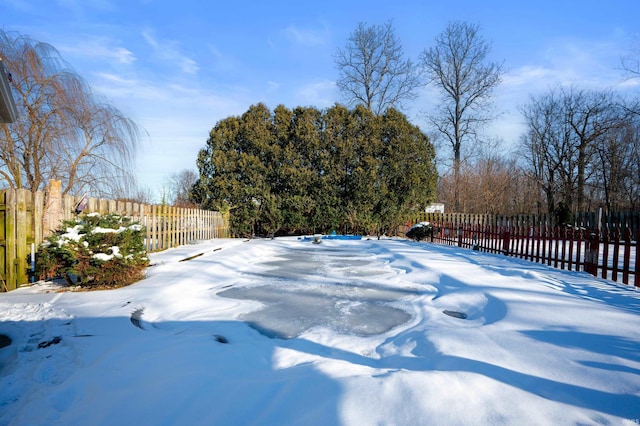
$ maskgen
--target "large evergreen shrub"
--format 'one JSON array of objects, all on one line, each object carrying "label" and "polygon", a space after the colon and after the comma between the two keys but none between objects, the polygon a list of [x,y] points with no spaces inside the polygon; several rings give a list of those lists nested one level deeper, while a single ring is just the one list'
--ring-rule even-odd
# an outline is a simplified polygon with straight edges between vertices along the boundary
[{"label": "large evergreen shrub", "polygon": [[39,248],[36,265],[37,273],[41,279],[61,276],[71,283],[86,287],[112,288],[128,285],[143,278],[145,270],[149,263],[144,244],[145,229],[142,225],[118,214],[101,215],[92,213],[64,222],[55,233],[47,238]]},{"label": "large evergreen shrub", "polygon": [[351,110],[339,104],[322,111],[312,107],[300,107],[290,110],[281,105],[270,111],[263,103],[250,107],[246,113],[219,121],[211,131],[205,147],[198,154],[199,179],[191,191],[192,200],[206,209],[229,211],[231,232],[237,236],[248,237],[255,235],[266,236],[305,233],[327,233],[337,229],[340,233],[380,234],[396,228],[435,199],[437,180],[434,149],[427,135],[409,121],[405,115],[392,108],[378,116],[360,105]]}]

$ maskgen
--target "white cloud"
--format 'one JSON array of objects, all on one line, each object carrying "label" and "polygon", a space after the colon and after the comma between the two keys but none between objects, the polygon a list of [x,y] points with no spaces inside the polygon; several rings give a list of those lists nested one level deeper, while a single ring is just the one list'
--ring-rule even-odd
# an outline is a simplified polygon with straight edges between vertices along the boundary
[{"label": "white cloud", "polygon": [[[209,132],[218,121],[229,116],[241,114],[255,100],[238,91],[220,92],[198,86],[187,81],[183,83],[169,82],[124,76],[119,74],[103,72],[93,74],[92,87],[99,93],[109,98],[113,105],[121,109],[144,130],[145,136],[142,146],[136,161],[139,183],[144,187],[155,189],[160,188],[168,176],[185,168],[195,168],[198,151],[205,145]],[[129,115],[129,111],[133,111],[134,115]]]},{"label": "white cloud", "polygon": [[548,81],[554,78],[554,73],[551,69],[539,66],[527,65],[509,71],[503,75],[502,81],[501,85],[508,87],[515,87],[530,86],[532,82]]},{"label": "white cloud", "polygon": [[222,72],[232,72],[236,67],[236,63],[235,59],[231,56],[224,53],[215,46],[209,45],[208,49],[213,59],[214,67],[217,71]]},{"label": "white cloud", "polygon": [[67,44],[59,48],[62,53],[66,53],[77,56],[81,56],[87,58],[97,58],[109,61],[115,61],[122,64],[132,64],[136,59],[135,54],[128,49],[121,46],[116,46],[117,43],[106,38],[84,38],[73,45]]},{"label": "white cloud", "polygon": [[175,65],[185,73],[190,74],[195,74],[199,69],[197,62],[181,52],[179,43],[171,40],[165,41],[158,41],[155,37],[152,30],[146,30],[142,32],[142,36],[153,49],[156,56],[163,61],[171,63]]},{"label": "white cloud", "polygon": [[[524,86],[533,83],[537,83],[535,87],[540,88],[542,81],[546,87],[559,84],[564,86],[573,85],[595,89],[616,86],[622,79],[622,74],[619,69],[620,59],[623,53],[620,49],[620,45],[606,40],[596,42],[592,41],[568,39],[554,40],[537,54],[532,55],[530,61],[543,65],[534,66],[526,64],[519,68],[521,77],[529,77],[521,82]],[[537,70],[527,76],[526,71]]]},{"label": "white cloud", "polygon": [[300,105],[311,105],[323,108],[325,107],[329,107],[334,104],[337,98],[337,91],[335,81],[326,79],[324,80],[314,81],[306,84],[298,90],[295,95]]},{"label": "white cloud", "polygon": [[293,25],[290,25],[283,30],[284,34],[287,39],[295,44],[310,47],[328,45],[330,36],[329,31],[325,24],[322,29],[318,30],[307,28],[300,28]]},{"label": "white cloud", "polygon": [[142,31],[142,35],[145,40],[150,45],[155,49],[158,49],[159,45],[155,38],[152,35],[150,30]]},{"label": "white cloud", "polygon": [[502,82],[497,88],[493,99],[498,112],[503,113],[487,129],[487,133],[493,136],[502,138],[509,143],[517,142],[521,134],[526,130],[519,108],[529,102],[531,96],[539,96],[557,86],[574,86],[586,89],[610,89],[628,91],[640,85],[640,81],[625,81],[624,76],[619,67],[622,52],[619,44],[604,41],[598,42],[569,39],[557,39],[539,50],[528,55],[525,62],[503,74]]},{"label": "white cloud", "polygon": [[640,77],[627,77],[622,80],[618,86],[619,87],[623,90],[630,89],[638,89],[640,86]]},{"label": "white cloud", "polygon": [[276,82],[272,81],[268,81],[267,84],[268,88],[268,92],[273,92],[277,91],[280,87],[280,84]]},{"label": "white cloud", "polygon": [[126,78],[116,74],[104,72],[96,72],[92,80],[91,85],[93,89],[110,99],[120,99],[125,102],[130,103],[136,100],[158,101],[162,100],[166,100],[163,90],[159,90],[158,86],[149,82],[143,80],[132,78]]},{"label": "white cloud", "polygon": [[183,57],[179,62],[182,71],[188,74],[196,74],[199,69],[197,62],[189,58],[185,57]]},{"label": "white cloud", "polygon": [[135,61],[135,57],[133,53],[127,49],[123,48],[117,48],[114,52],[114,57],[121,63],[129,64]]}]

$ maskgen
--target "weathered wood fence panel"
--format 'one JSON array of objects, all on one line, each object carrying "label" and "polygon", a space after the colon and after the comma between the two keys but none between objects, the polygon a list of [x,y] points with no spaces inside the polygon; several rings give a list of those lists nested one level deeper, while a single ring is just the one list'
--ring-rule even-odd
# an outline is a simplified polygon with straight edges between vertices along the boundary
[{"label": "weathered wood fence panel", "polygon": [[44,196],[42,192],[33,193],[27,190],[20,190],[9,189],[0,191],[0,292],[15,289],[18,285],[29,282],[29,268],[31,264],[31,254],[42,241],[43,236],[42,219]]},{"label": "weathered wood fence panel", "polygon": [[0,291],[9,291],[29,282],[32,251],[36,250],[45,237],[55,230],[63,220],[70,220],[78,216],[76,209],[81,203],[84,207],[82,213],[115,213],[130,217],[146,227],[145,245],[148,252],[159,251],[200,240],[228,237],[228,221],[220,212],[136,203],[102,199],[67,196],[61,197],[59,190],[59,183],[53,181],[46,194],[41,191],[33,192],[26,190],[0,190]]}]

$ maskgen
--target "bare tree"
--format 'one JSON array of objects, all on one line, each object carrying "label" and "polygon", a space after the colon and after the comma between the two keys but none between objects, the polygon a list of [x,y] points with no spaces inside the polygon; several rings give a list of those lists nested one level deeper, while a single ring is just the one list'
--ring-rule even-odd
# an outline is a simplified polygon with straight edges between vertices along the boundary
[{"label": "bare tree", "polygon": [[598,142],[595,147],[593,170],[596,178],[591,186],[591,193],[599,194],[601,199],[608,211],[622,211],[626,209],[634,210],[638,208],[638,200],[640,200],[640,164],[638,164],[640,143],[640,127],[637,119],[625,121],[620,127],[610,129]]},{"label": "bare tree", "polygon": [[197,173],[189,169],[185,169],[177,173],[172,174],[169,180],[169,187],[173,206],[192,208],[197,206],[197,204],[191,201],[190,196],[193,186],[197,182],[199,177]]},{"label": "bare tree", "polygon": [[[517,157],[504,151],[504,146],[496,142],[495,146],[489,146],[484,145],[478,149],[473,159],[466,156],[461,166],[460,187],[460,203],[462,211],[469,213],[498,213],[508,215],[535,211],[538,194],[538,187],[527,178],[524,171],[517,163]],[[440,176],[437,200],[453,206],[453,177],[451,173],[446,173]]]},{"label": "bare tree", "polygon": [[334,59],[340,74],[336,84],[347,100],[350,105],[362,104],[376,115],[381,115],[387,108],[394,107],[400,110],[403,101],[416,99],[416,90],[421,84],[419,73],[417,68],[410,59],[404,59],[404,55],[400,40],[396,37],[392,22],[389,21],[382,25],[374,25],[368,26],[364,23],[359,23],[355,31],[351,34],[345,47],[337,50]]},{"label": "bare tree", "polygon": [[473,184],[468,188],[472,189],[470,195],[475,196],[475,211],[482,213],[504,214],[510,211],[515,201],[514,186],[516,182],[517,169],[514,159],[509,160],[501,155],[492,155],[484,156],[476,161],[472,170]]},{"label": "bare tree", "polygon": [[[630,210],[635,211],[640,210],[640,173],[637,172],[640,170],[640,123],[636,123],[635,126],[634,136],[630,139],[630,176],[627,185],[625,185],[627,197],[629,204]],[[637,171],[634,174],[633,171]]]},{"label": "bare tree", "polygon": [[495,117],[489,108],[491,94],[501,80],[502,64],[487,61],[491,45],[480,36],[478,26],[462,22],[452,22],[436,38],[434,46],[424,51],[420,58],[423,66],[429,78],[429,83],[439,89],[442,95],[442,101],[439,107],[429,118],[436,128],[450,143],[453,149],[454,209],[460,211],[460,182],[461,150],[462,144],[466,139],[478,137],[478,129]]},{"label": "bare tree", "polygon": [[19,114],[18,120],[14,123],[2,126],[0,133],[0,177],[9,187],[41,190],[49,179],[60,179],[63,183],[63,193],[92,191],[98,196],[110,196],[115,188],[135,187],[134,178],[131,173],[134,154],[139,138],[139,128],[117,109],[100,99],[88,86],[63,60],[55,48],[48,44],[34,41],[18,34],[0,31],[0,53],[12,74],[12,87]]},{"label": "bare tree", "polygon": [[[630,80],[640,78],[640,36],[635,40],[635,44],[634,46],[629,54],[621,58],[622,70],[625,76],[625,78]],[[625,102],[624,107],[627,111],[640,117],[640,100],[636,97],[630,102]]]},{"label": "bare tree", "polygon": [[522,107],[521,111],[528,129],[521,139],[521,153],[524,160],[527,164],[525,168],[529,177],[544,193],[546,206],[539,206],[538,212],[547,211],[552,214],[556,214],[560,206],[571,206],[573,202],[576,178],[575,160],[576,156],[575,149],[571,142],[571,129],[564,116],[562,98],[554,89],[537,97],[531,96],[528,104]]},{"label": "bare tree", "polygon": [[576,193],[576,211],[585,211],[585,192],[586,184],[589,179],[590,166],[596,146],[607,133],[621,126],[626,120],[625,112],[615,98],[613,93],[609,91],[590,91],[571,89],[562,91],[563,114],[572,131],[571,142],[577,154],[576,163],[577,172]]},{"label": "bare tree", "polygon": [[640,77],[640,38],[636,38],[634,45],[628,55],[622,57],[621,60],[622,70],[627,74],[628,78],[636,78]]},{"label": "bare tree", "polygon": [[132,186],[130,185],[124,188],[115,187],[111,193],[114,194],[109,196],[119,201],[147,204],[153,204],[156,202],[154,198],[154,193],[150,187]]},{"label": "bare tree", "polygon": [[[613,186],[619,187],[625,175],[609,169],[626,167],[621,150],[629,144],[632,132],[624,127],[631,119],[629,111],[620,104],[610,91],[590,91],[561,88],[536,97],[531,97],[530,102],[522,110],[528,129],[521,142],[523,156],[528,162],[530,175],[546,195],[548,212],[554,213],[564,210],[576,212],[585,211],[588,202],[598,205],[602,203],[611,204],[608,200],[613,194]],[[604,191],[604,196],[599,198],[597,191]],[[632,156],[631,150],[626,155]]]}]

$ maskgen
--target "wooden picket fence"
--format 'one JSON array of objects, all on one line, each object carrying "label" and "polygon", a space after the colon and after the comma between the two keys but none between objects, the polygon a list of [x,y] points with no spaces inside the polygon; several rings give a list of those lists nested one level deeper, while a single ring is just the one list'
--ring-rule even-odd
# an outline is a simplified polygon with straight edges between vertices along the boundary
[{"label": "wooden picket fence", "polygon": [[[413,223],[425,221],[433,225],[435,231],[431,241],[439,243],[493,253],[498,253],[548,265],[562,269],[588,272],[596,276],[640,287],[640,274],[638,270],[640,263],[640,252],[638,248],[640,233],[636,217],[635,222],[628,220],[635,215],[618,214],[614,215],[582,215],[591,220],[581,220],[580,225],[564,226],[556,226],[543,218],[531,216],[523,217],[490,217],[490,215],[434,214],[422,214],[413,218]],[[613,216],[621,218],[620,222],[611,221]]]},{"label": "wooden picket fence", "polygon": [[82,201],[83,207],[82,213],[117,213],[129,217],[145,226],[146,230],[145,244],[148,252],[155,252],[201,240],[228,237],[228,221],[220,212],[176,207],[164,205],[151,205],[102,199],[67,196],[61,197],[55,190],[47,192],[8,189],[0,191],[0,291],[9,291],[29,282],[33,261],[33,256],[44,239],[64,221],[77,217],[76,208]]},{"label": "wooden picket fence", "polygon": [[[88,198],[82,213],[97,213],[101,214],[116,213],[129,217],[145,226],[146,230],[145,246],[148,252],[155,252],[201,240],[206,240],[214,238],[228,238],[228,229],[227,222],[220,212],[189,208],[182,208],[165,205],[151,205],[136,203],[92,198]],[[63,219],[68,220],[74,218],[76,206],[82,201],[82,197],[66,196],[62,200]]]}]

